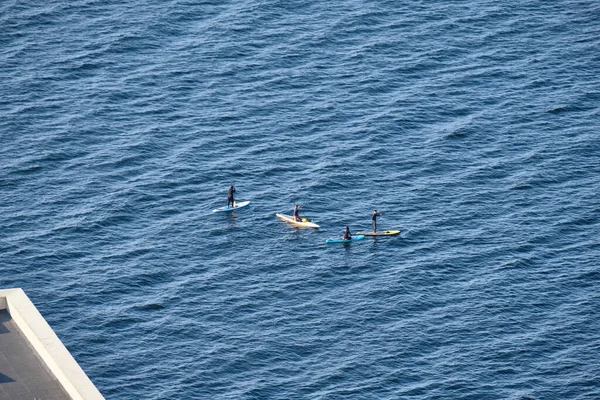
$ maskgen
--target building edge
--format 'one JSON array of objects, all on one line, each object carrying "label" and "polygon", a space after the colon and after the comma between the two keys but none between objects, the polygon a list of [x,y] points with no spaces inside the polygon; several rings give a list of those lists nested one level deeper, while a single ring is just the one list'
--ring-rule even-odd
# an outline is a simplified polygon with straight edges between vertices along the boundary
[{"label": "building edge", "polygon": [[0,310],[6,309],[15,323],[19,328],[42,360],[73,400],[99,400],[104,398],[67,349],[22,289],[16,288],[12,289],[0,289]]}]

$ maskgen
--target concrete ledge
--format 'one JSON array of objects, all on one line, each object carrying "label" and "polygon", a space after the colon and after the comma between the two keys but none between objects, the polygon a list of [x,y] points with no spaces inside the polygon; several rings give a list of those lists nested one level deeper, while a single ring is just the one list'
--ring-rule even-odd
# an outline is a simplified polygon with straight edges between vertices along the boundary
[{"label": "concrete ledge", "polygon": [[51,372],[57,379],[73,400],[99,400],[104,398],[74,359],[66,348],[27,296],[22,289],[5,289],[0,291],[0,310],[6,309],[14,321]]}]

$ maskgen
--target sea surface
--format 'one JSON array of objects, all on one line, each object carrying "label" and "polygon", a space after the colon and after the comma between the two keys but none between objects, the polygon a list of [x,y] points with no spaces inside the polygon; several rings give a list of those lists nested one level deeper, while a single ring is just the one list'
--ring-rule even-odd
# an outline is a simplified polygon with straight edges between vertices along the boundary
[{"label": "sea surface", "polygon": [[[70,0],[71,1],[0,1],[0,288],[22,287],[106,399],[600,399],[600,2],[591,0],[317,1]],[[378,222],[379,229],[401,229],[401,235],[341,245],[324,244],[326,239],[339,236],[347,224],[353,232],[370,229],[373,208],[383,213]],[[291,213],[295,204],[322,229],[298,229],[277,219],[275,213]],[[228,186],[235,184],[238,200],[251,200],[251,206],[230,214],[214,214],[211,210],[226,204]]]}]

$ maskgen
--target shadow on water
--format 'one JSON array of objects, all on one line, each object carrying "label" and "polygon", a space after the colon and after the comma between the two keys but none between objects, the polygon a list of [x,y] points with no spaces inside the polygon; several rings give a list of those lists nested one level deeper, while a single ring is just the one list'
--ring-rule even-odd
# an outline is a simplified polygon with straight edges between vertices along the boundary
[{"label": "shadow on water", "polygon": [[370,239],[370,243],[368,243],[369,249],[373,249],[376,250],[378,246],[380,239],[381,238],[373,237]]},{"label": "shadow on water", "polygon": [[235,211],[231,211],[223,214],[225,214],[225,216],[226,220],[229,227],[236,227],[237,225],[237,212]]}]

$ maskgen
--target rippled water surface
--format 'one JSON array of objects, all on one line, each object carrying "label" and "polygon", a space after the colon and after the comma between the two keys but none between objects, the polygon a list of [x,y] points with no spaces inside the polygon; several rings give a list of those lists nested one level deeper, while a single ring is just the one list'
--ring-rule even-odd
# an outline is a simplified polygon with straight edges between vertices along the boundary
[{"label": "rippled water surface", "polygon": [[[67,1],[39,2],[8,0],[0,6],[0,287],[22,287],[107,399],[317,398],[322,399],[600,399],[600,267],[600,178],[600,5],[593,1],[327,1]],[[369,228],[372,209],[381,211],[380,229],[401,229],[401,236],[366,240],[348,245],[325,245],[326,238],[339,236],[346,224],[355,232]],[[291,213],[294,203],[322,227],[318,230],[295,229],[274,217],[277,212]],[[248,208],[229,214],[212,214],[211,209],[224,205],[230,184],[236,184],[238,200],[252,200]]]}]

